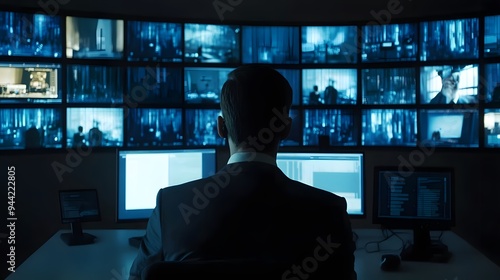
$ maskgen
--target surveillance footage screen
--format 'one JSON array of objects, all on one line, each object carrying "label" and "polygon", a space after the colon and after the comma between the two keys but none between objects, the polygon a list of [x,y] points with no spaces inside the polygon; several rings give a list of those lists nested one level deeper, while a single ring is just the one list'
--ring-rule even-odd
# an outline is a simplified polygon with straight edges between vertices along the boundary
[{"label": "surveillance footage screen", "polygon": [[291,129],[288,137],[282,140],[280,143],[281,146],[299,146],[301,142],[301,136],[302,138],[301,129],[302,131],[301,124],[300,114],[299,110],[295,109],[291,109],[288,115],[292,118]]},{"label": "surveillance footage screen", "polygon": [[362,88],[363,104],[380,104],[384,105],[391,104],[415,104],[416,100],[416,73],[415,68],[374,68],[370,69],[362,69]]},{"label": "surveillance footage screen", "polygon": [[368,25],[363,26],[362,45],[362,62],[368,62],[397,61],[416,61],[418,50],[418,39],[417,24],[405,23],[407,24]]},{"label": "surveillance footage screen", "polygon": [[227,78],[229,72],[233,70],[232,68],[192,67],[186,67],[184,72],[185,100],[188,103],[207,103],[216,104],[220,102],[220,95],[222,87]]},{"label": "surveillance footage screen", "polygon": [[183,99],[182,90],[182,72],[181,68],[173,67],[165,67],[157,65],[155,66],[134,66],[128,67],[127,74],[127,90],[124,97],[124,104],[156,104],[158,103],[172,105],[177,105],[181,104]]},{"label": "surveillance footage screen", "polygon": [[358,47],[357,46],[357,26],[303,26],[302,31],[301,58],[303,63],[325,64],[332,63],[353,63],[357,62]]},{"label": "surveillance footage screen", "polygon": [[302,76],[302,92],[303,104],[310,105],[317,105],[352,104],[356,104],[357,98],[357,73],[356,69],[304,69]]},{"label": "surveillance footage screen", "polygon": [[217,118],[220,114],[220,110],[216,109],[188,109],[184,111],[186,115],[185,122],[185,128],[186,144],[189,146],[221,146],[226,145],[225,139],[219,136],[217,130]]},{"label": "surveillance footage screen", "polygon": [[182,62],[183,55],[182,46],[182,24],[176,23],[155,22],[137,21],[129,21],[127,27],[127,41],[128,61],[147,61],[170,62]]},{"label": "surveillance footage screen", "polygon": [[25,13],[7,12],[0,11],[0,56],[15,56],[59,58],[62,56],[61,21],[60,16],[54,15],[45,15],[40,13],[34,14]]},{"label": "surveillance footage screen", "polygon": [[500,63],[495,64],[485,64],[485,79],[481,81],[481,86],[485,87],[485,99],[486,103],[494,104],[496,105],[500,105]]},{"label": "surveillance footage screen", "polygon": [[420,73],[420,102],[423,104],[463,104],[478,103],[478,65],[444,65],[442,66],[426,66],[421,68]]},{"label": "surveillance footage screen", "polygon": [[123,109],[119,108],[67,108],[67,147],[80,147],[84,146],[97,147],[119,147],[123,146]]},{"label": "surveillance footage screen", "polygon": [[0,104],[5,103],[61,103],[62,100],[61,96],[62,92],[61,87],[61,64],[27,63],[0,63]]},{"label": "surveillance footage screen", "polygon": [[119,59],[123,57],[124,45],[124,21],[116,19],[88,18],[67,16],[66,19],[66,58],[73,58],[100,59]]},{"label": "surveillance footage screen", "polygon": [[285,64],[299,64],[299,51],[300,46],[299,27],[279,26],[244,26],[242,43],[243,63],[262,63]]},{"label": "surveillance footage screen", "polygon": [[417,115],[415,109],[366,109],[362,111],[362,133],[361,137],[363,146],[416,146],[417,142]]},{"label": "surveillance footage screen", "polygon": [[130,110],[126,119],[127,135],[127,147],[158,147],[183,145],[182,109],[148,108],[134,108]]},{"label": "surveillance footage screen", "polygon": [[430,109],[428,110],[420,110],[419,114],[420,120],[420,141],[423,145],[441,147],[466,147],[464,148],[478,147],[478,136],[479,126],[478,111],[473,109],[467,109],[463,110],[455,109]]},{"label": "surveillance footage screen", "polygon": [[485,109],[484,120],[485,142],[485,147],[500,147],[500,109]]},{"label": "surveillance footage screen", "polygon": [[479,22],[478,18],[467,18],[461,19],[421,22],[420,25],[420,61],[431,61],[453,59],[459,59],[478,58],[478,47]]},{"label": "surveillance footage screen", "polygon": [[241,28],[236,25],[195,24],[193,23],[184,24],[185,62],[204,63],[240,63],[240,36]]},{"label": "surveillance footage screen", "polygon": [[[354,146],[358,144],[358,135],[359,120],[353,110],[349,109],[305,109],[304,114],[303,139],[304,146],[316,146],[320,145],[341,146]],[[325,142],[321,142],[323,138]]]},{"label": "surveillance footage screen", "polygon": [[484,20],[484,57],[496,57],[500,56],[500,14],[495,16],[486,16]]},{"label": "surveillance footage screen", "polygon": [[301,70],[297,69],[275,69],[280,73],[286,78],[290,85],[292,89],[293,94],[292,105],[299,105],[300,101],[300,76]]},{"label": "surveillance footage screen", "polygon": [[67,65],[67,99],[68,103],[123,103],[122,73],[121,68],[117,66],[91,65]]},{"label": "surveillance footage screen", "polygon": [[22,149],[45,148],[62,148],[63,125],[61,111],[53,108],[0,108],[0,149]]}]

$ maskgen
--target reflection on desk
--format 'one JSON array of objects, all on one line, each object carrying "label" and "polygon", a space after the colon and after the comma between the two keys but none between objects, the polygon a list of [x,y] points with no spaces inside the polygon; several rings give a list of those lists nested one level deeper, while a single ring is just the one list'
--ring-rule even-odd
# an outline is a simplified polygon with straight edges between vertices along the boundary
[{"label": "reflection on desk", "polygon": [[[51,280],[127,280],[130,267],[137,254],[137,249],[129,244],[129,238],[144,235],[144,230],[112,229],[107,230],[86,230],[84,231],[97,237],[94,244],[78,246],[68,246],[60,239],[60,234],[69,230],[58,232],[36,251],[9,276],[8,280],[44,279]],[[452,256],[448,263],[435,263],[402,261],[400,269],[392,272],[382,271],[380,267],[381,258],[382,254],[399,254],[403,242],[394,236],[379,244],[380,251],[372,253],[366,251],[375,251],[377,245],[368,242],[375,242],[383,240],[382,230],[372,229],[354,229],[358,236],[355,267],[359,280],[376,280],[381,279],[414,280],[467,280],[471,279],[492,280],[500,280],[500,268],[461,238],[452,232],[443,232],[442,241],[448,246]],[[398,231],[398,236],[405,240],[412,240],[412,231]]]},{"label": "reflection on desk", "polygon": [[[395,254],[399,255],[403,246],[404,242],[411,241],[413,237],[412,231],[406,230],[395,230],[398,236],[393,236],[378,244],[374,243],[385,239],[381,230],[369,229],[354,229],[358,236],[355,266],[359,280],[370,279],[376,280],[380,279],[389,280],[393,279],[398,280],[404,279],[413,280],[460,280],[471,279],[494,280],[500,279],[500,267],[498,266],[456,234],[450,231],[443,232],[441,239],[444,244],[447,245],[452,255],[450,259],[447,263],[402,261],[399,270],[395,271],[382,271],[380,267],[382,254]],[[438,236],[441,232],[431,232],[431,237]]]}]

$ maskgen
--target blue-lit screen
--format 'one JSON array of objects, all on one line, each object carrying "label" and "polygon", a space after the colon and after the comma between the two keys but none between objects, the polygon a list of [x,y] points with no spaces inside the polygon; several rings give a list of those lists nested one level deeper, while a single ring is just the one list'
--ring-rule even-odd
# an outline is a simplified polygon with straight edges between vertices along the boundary
[{"label": "blue-lit screen", "polygon": [[66,19],[66,58],[73,58],[98,59],[118,59],[123,57],[124,45],[124,20],[107,19],[72,17],[68,16]]},{"label": "blue-lit screen", "polygon": [[355,63],[357,60],[358,49],[357,44],[357,30],[356,26],[304,26],[302,29],[302,42],[301,55],[302,63]]},{"label": "blue-lit screen", "polygon": [[478,65],[444,65],[442,66],[426,66],[421,68],[420,75],[420,102],[424,104],[428,103],[433,104],[463,104],[478,103],[477,93],[478,95]]},{"label": "blue-lit screen", "polygon": [[500,109],[485,109],[484,120],[485,142],[485,147],[500,147]]},{"label": "blue-lit screen", "polygon": [[243,63],[263,63],[286,64],[295,64],[299,63],[300,40],[299,33],[299,27],[275,26],[243,26],[243,36],[242,43]]},{"label": "blue-lit screen", "polygon": [[356,69],[304,69],[303,72],[302,87],[303,85],[302,92],[303,93],[302,100],[303,104],[314,105],[320,105],[325,104],[329,105],[338,104],[356,104],[357,96],[357,74]]},{"label": "blue-lit screen", "polygon": [[370,69],[362,69],[363,104],[415,104],[416,100],[416,73],[415,68],[374,68]]},{"label": "blue-lit screen", "polygon": [[371,25],[363,26],[362,47],[362,62],[368,62],[395,61],[415,61],[418,53],[418,39],[417,24],[411,24],[408,23],[404,24]]},{"label": "blue-lit screen", "polygon": [[416,146],[417,142],[417,118],[415,109],[367,109],[362,111],[362,146]]},{"label": "blue-lit screen", "polygon": [[185,99],[187,103],[209,103],[216,104],[220,102],[220,95],[223,84],[226,82],[229,72],[233,70],[232,68],[218,68],[196,67],[186,67],[184,75],[185,95]]},{"label": "blue-lit screen", "polygon": [[121,68],[116,66],[92,65],[67,65],[67,99],[68,103],[122,103],[123,99],[122,74]]},{"label": "blue-lit screen", "polygon": [[194,24],[193,22],[189,24],[185,24],[184,36],[185,44],[185,62],[208,63],[240,63],[240,27],[235,25]]},{"label": "blue-lit screen", "polygon": [[217,130],[217,118],[220,114],[220,110],[214,109],[188,109],[185,111],[186,115],[185,122],[186,128],[185,132],[186,140],[186,144],[189,146],[215,146],[213,145],[221,146],[226,144],[225,139],[219,136]]},{"label": "blue-lit screen", "polygon": [[182,113],[182,109],[148,108],[135,108],[130,110],[126,118],[127,128],[127,146],[132,147],[156,147],[182,145],[183,141]]},{"label": "blue-lit screen", "polygon": [[2,108],[0,111],[0,149],[13,149],[36,148],[62,148],[62,137],[63,133],[61,111],[57,109],[49,108]]},{"label": "blue-lit screen", "polygon": [[485,79],[480,81],[485,88],[485,97],[486,95],[485,101],[488,103],[497,105],[500,104],[500,63],[495,64],[485,64]]},{"label": "blue-lit screen", "polygon": [[155,22],[135,21],[129,21],[127,28],[127,52],[129,61],[148,61],[171,62],[182,62],[183,55],[182,50],[182,24],[176,23]]},{"label": "blue-lit screen", "polygon": [[484,20],[484,57],[491,57],[500,56],[500,15],[495,16],[486,16]]},{"label": "blue-lit screen", "polygon": [[303,142],[304,146],[317,146],[321,144],[321,139],[327,139],[329,145],[334,146],[354,146],[358,144],[358,135],[359,120],[353,110],[347,109],[308,109],[304,111]]},{"label": "blue-lit screen", "polygon": [[420,140],[422,144],[430,146],[451,147],[478,147],[478,131],[479,127],[478,120],[478,110],[464,110],[454,109],[450,110],[446,109],[430,109],[428,110],[421,110],[419,115],[420,119]]},{"label": "blue-lit screen", "polygon": [[124,103],[132,108],[134,104],[153,104],[158,103],[171,106],[181,104],[183,99],[182,90],[182,72],[181,68],[166,67],[158,66],[145,66],[129,67],[127,71],[127,91],[126,91]]},{"label": "blue-lit screen", "polygon": [[119,147],[123,146],[123,109],[119,108],[67,108],[67,147],[78,147],[82,146],[99,147]]},{"label": "blue-lit screen", "polygon": [[35,14],[8,12],[0,12],[0,56],[25,56],[30,57],[34,56],[58,58],[62,56],[61,21],[61,17],[54,15]]},{"label": "blue-lit screen", "polygon": [[425,22],[420,23],[420,59],[423,61],[431,61],[453,59],[478,58],[479,19],[475,18],[469,18],[467,19],[446,20]]}]

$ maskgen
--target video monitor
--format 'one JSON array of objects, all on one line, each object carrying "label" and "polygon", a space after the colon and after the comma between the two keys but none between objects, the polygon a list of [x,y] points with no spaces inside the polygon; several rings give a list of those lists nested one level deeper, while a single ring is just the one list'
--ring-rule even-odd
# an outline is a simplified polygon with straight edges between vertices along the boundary
[{"label": "video monitor", "polygon": [[56,15],[45,15],[41,13],[32,14],[28,13],[23,13],[0,11],[0,56],[12,56],[39,57],[60,58],[62,54],[61,23],[61,17]]},{"label": "video monitor", "polygon": [[127,147],[157,147],[183,145],[182,109],[148,108],[134,108],[130,110],[126,120],[127,130]]},{"label": "video monitor", "polygon": [[76,65],[67,65],[67,103],[105,103],[110,104],[123,103],[123,99],[122,72],[120,67],[116,66],[92,65]]},{"label": "video monitor", "polygon": [[485,75],[484,80],[481,80],[482,85],[485,89],[485,102],[495,105],[500,105],[500,62],[495,64],[485,64],[484,69],[485,67]]},{"label": "video monitor", "polygon": [[319,189],[324,190],[345,198],[347,203],[347,213],[350,215],[364,215],[364,168],[363,153],[320,153],[298,152],[278,152],[276,161],[278,166],[287,177]]},{"label": "video monitor", "polygon": [[139,21],[128,21],[127,30],[127,52],[129,61],[147,61],[170,62],[182,62],[183,55],[182,44],[182,24],[178,23],[155,22]]},{"label": "video monitor", "polygon": [[333,63],[356,63],[358,51],[357,42],[357,26],[302,26],[302,32],[301,57],[302,63],[326,64]]},{"label": "video monitor", "polygon": [[450,230],[455,224],[455,186],[454,169],[445,167],[416,167],[412,166],[409,170],[400,166],[378,166],[374,169],[373,202],[373,223],[391,230],[400,229],[413,229],[413,241],[405,245],[400,254],[401,259],[410,261],[447,262],[451,256],[446,245],[436,240],[431,240],[430,231]]},{"label": "video monitor", "polygon": [[304,69],[302,72],[302,102],[306,105],[323,105],[346,104],[356,104],[357,98],[357,73],[356,69]]},{"label": "video monitor", "polygon": [[391,104],[416,104],[416,72],[415,68],[371,68],[371,69],[362,69],[362,96],[363,104],[373,105],[376,104],[386,105]]},{"label": "video monitor", "polygon": [[485,109],[484,118],[484,129],[485,147],[496,147],[496,148],[500,147],[500,109]]},{"label": "video monitor", "polygon": [[216,174],[216,153],[215,149],[190,149],[132,150],[118,149],[118,184],[117,221],[141,220],[145,221],[149,219],[156,205],[156,200],[158,192],[161,188],[169,187],[210,176]]},{"label": "video monitor", "polygon": [[96,236],[83,232],[81,223],[88,222],[101,221],[101,215],[97,191],[96,189],[81,189],[77,190],[59,190],[59,196],[61,219],[61,223],[71,223],[72,233],[61,233],[60,237],[69,246],[90,244],[93,243]]},{"label": "video monitor", "polygon": [[284,64],[299,64],[300,41],[299,32],[299,27],[285,26],[243,26],[242,53],[242,59],[243,63],[261,63]]},{"label": "video monitor", "polygon": [[123,146],[123,108],[67,108],[67,142],[66,146],[69,148],[82,147],[119,147]]},{"label": "video monitor", "polygon": [[478,44],[479,24],[478,18],[466,18],[460,19],[420,22],[420,61],[431,61],[455,59],[464,59],[477,58],[479,48]]},{"label": "video monitor", "polygon": [[300,74],[301,70],[297,69],[275,69],[280,73],[286,78],[290,85],[292,89],[293,95],[292,101],[292,105],[299,105],[300,103]]},{"label": "video monitor", "polygon": [[194,23],[188,23],[184,25],[184,34],[185,62],[204,63],[240,63],[240,48],[241,43],[240,38],[241,28],[237,25],[196,24]]},{"label": "video monitor", "polygon": [[419,114],[420,122],[419,132],[421,145],[433,147],[469,148],[478,147],[479,122],[478,115],[478,111],[473,109],[430,109],[428,110],[421,110]]},{"label": "video monitor", "polygon": [[66,19],[66,58],[104,59],[120,59],[123,57],[124,45],[124,21],[117,19],[89,18],[68,16]]},{"label": "video monitor", "polygon": [[298,146],[301,144],[302,132],[300,112],[298,109],[294,109],[292,108],[289,113],[289,116],[292,118],[291,129],[288,137],[284,139],[280,142],[280,146]]},{"label": "video monitor", "polygon": [[63,124],[61,110],[53,108],[0,108],[0,149],[8,150],[21,149],[52,148],[62,148]]},{"label": "video monitor", "polygon": [[478,82],[479,78],[478,71],[478,65],[445,65],[441,66],[427,66],[421,67],[420,74],[420,104],[465,104],[478,103]]},{"label": "video monitor", "polygon": [[234,69],[231,68],[186,67],[184,71],[185,99],[186,103],[194,103],[201,104],[199,103],[218,104],[220,101],[220,95],[223,85],[226,81],[229,73]]},{"label": "video monitor", "polygon": [[500,14],[495,16],[485,16],[484,21],[484,57],[496,57],[500,56]]},{"label": "video monitor", "polygon": [[303,115],[303,146],[321,146],[325,145],[334,146],[356,146],[358,143],[358,137],[359,133],[358,129],[359,125],[359,118],[354,110],[348,109],[305,109]]},{"label": "video monitor", "polygon": [[417,115],[415,109],[366,109],[362,111],[362,139],[361,141],[363,146],[416,146],[417,142]]},{"label": "video monitor", "polygon": [[182,72],[181,68],[173,67],[165,67],[157,65],[158,66],[129,66],[127,72],[127,90],[124,97],[124,103],[131,107],[135,107],[134,104],[165,104],[169,106],[182,104],[183,97],[182,92]]},{"label": "video monitor", "polygon": [[62,103],[61,76],[61,64],[37,63],[0,63],[0,104],[5,103]]},{"label": "video monitor", "polygon": [[418,53],[418,25],[410,23],[404,23],[400,24],[370,25],[363,26],[362,45],[362,62],[376,62],[399,61],[416,61]]},{"label": "video monitor", "polygon": [[222,146],[226,145],[226,139],[219,136],[217,129],[217,118],[221,113],[220,109],[185,109],[185,130],[186,144],[189,146]]}]

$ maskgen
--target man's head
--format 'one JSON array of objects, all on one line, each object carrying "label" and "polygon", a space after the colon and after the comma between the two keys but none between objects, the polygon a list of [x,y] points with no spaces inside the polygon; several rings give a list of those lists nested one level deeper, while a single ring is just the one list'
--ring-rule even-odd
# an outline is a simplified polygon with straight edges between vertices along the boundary
[{"label": "man's head", "polygon": [[228,80],[224,83],[221,93],[221,103],[222,117],[218,117],[218,127],[219,135],[227,139],[237,148],[252,148],[259,152],[269,152],[277,149],[280,141],[288,136],[291,125],[291,120],[289,112],[292,101],[292,90],[287,80],[279,72],[268,66],[255,64],[240,66],[228,74]]}]

